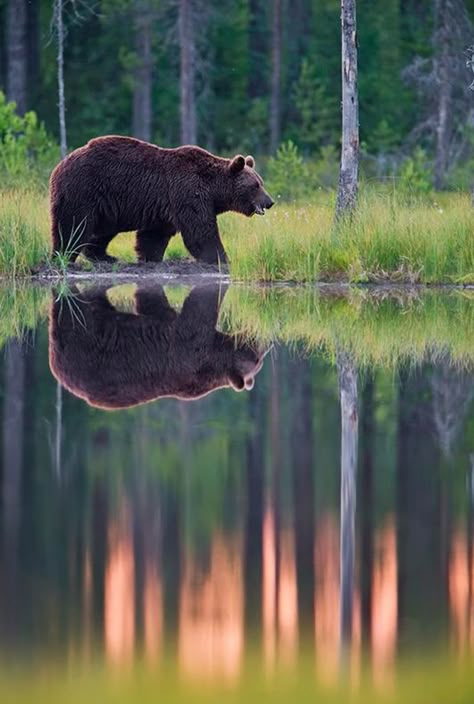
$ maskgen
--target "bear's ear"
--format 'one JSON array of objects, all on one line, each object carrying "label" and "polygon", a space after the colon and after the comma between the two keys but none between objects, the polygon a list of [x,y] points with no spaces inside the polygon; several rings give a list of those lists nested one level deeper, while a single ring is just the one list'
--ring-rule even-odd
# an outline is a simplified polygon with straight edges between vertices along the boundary
[{"label": "bear's ear", "polygon": [[245,163],[245,158],[241,155],[237,155],[231,160],[230,165],[230,169],[232,173],[236,173],[244,169]]},{"label": "bear's ear", "polygon": [[254,168],[255,166],[255,161],[253,157],[254,156],[248,155],[245,159],[245,163],[247,167]]},{"label": "bear's ear", "polygon": [[241,374],[232,369],[229,374],[229,382],[231,387],[236,391],[242,391],[245,387],[245,383],[244,379]]}]

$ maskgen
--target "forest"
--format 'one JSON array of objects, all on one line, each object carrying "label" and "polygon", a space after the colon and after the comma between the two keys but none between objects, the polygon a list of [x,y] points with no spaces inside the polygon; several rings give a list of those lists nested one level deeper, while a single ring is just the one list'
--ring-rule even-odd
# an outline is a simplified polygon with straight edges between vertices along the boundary
[{"label": "forest", "polygon": [[[282,160],[298,173],[299,157],[314,161],[310,181],[313,188],[333,186],[337,178],[340,137],[340,4],[338,0],[128,0],[63,0],[65,97],[68,148],[75,148],[95,136],[109,133],[132,135],[169,147],[192,142],[227,156],[241,150],[263,157],[273,156],[283,144]],[[454,0],[361,0],[357,3],[360,121],[363,172],[368,179],[397,177],[413,188],[467,188],[471,183],[474,106],[468,48],[473,42],[474,1]],[[55,142],[59,141],[58,113],[56,3],[49,0],[1,0],[0,87],[9,100],[15,101],[19,115],[33,110]],[[6,106],[1,105],[3,140],[7,131]],[[279,184],[287,196],[295,195],[295,186]]]},{"label": "forest", "polygon": [[[344,32],[338,0],[42,0],[0,0],[0,23],[3,39],[0,51],[0,273],[7,275],[28,275],[52,260],[47,194],[49,174],[59,159],[96,136],[111,134],[131,135],[167,148],[194,143],[224,157],[252,153],[267,188],[279,206],[258,222],[233,215],[220,217],[220,227],[230,259],[230,277],[242,280],[342,280],[359,283],[387,280],[408,283],[473,283],[474,264],[470,242],[474,215],[469,202],[474,183],[474,0],[358,0],[353,48],[357,77],[353,125],[357,130],[357,175],[352,179],[357,211],[349,223],[339,221],[344,136],[344,74],[341,70]],[[129,263],[135,262],[133,235],[120,235],[112,241],[109,254]],[[182,258],[187,252],[177,237],[166,251],[166,259]],[[59,260],[59,270],[67,269],[68,257]]]}]

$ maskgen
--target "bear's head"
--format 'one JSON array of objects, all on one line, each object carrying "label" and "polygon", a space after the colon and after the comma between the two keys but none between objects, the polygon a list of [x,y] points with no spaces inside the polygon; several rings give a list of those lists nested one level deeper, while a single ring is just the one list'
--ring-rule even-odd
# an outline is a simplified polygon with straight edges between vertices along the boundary
[{"label": "bear's head", "polygon": [[234,340],[234,352],[232,356],[232,363],[228,372],[228,377],[229,385],[236,391],[251,390],[254,385],[256,376],[262,368],[265,357],[272,348],[268,346],[256,345],[252,345],[242,342],[236,344]]},{"label": "bear's head", "polygon": [[231,179],[231,201],[229,209],[247,216],[251,216],[255,214],[264,215],[265,210],[269,209],[274,205],[274,201],[266,191],[261,177],[255,170],[255,163],[252,156],[245,157],[241,155],[236,155],[229,163],[228,167]]}]

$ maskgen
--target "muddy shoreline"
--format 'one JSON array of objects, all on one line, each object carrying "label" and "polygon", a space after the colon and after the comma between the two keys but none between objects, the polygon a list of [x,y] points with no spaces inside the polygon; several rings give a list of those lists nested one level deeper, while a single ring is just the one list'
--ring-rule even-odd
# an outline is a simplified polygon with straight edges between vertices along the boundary
[{"label": "muddy shoreline", "polygon": [[[343,279],[325,280],[317,280],[312,282],[282,281],[246,281],[232,280],[226,267],[220,269],[214,266],[196,262],[191,259],[179,259],[156,263],[129,263],[123,262],[94,264],[93,268],[77,263],[71,264],[65,269],[43,265],[35,269],[30,276],[16,277],[15,281],[28,282],[38,285],[53,285],[63,281],[74,283],[95,283],[108,282],[112,285],[121,283],[172,284],[192,285],[217,283],[263,287],[312,287],[325,290],[343,291],[349,289],[362,289],[378,291],[463,290],[474,290],[474,284],[464,284],[444,283],[432,284],[386,279],[355,283]],[[0,277],[0,286],[3,282],[12,281],[8,277]]]}]

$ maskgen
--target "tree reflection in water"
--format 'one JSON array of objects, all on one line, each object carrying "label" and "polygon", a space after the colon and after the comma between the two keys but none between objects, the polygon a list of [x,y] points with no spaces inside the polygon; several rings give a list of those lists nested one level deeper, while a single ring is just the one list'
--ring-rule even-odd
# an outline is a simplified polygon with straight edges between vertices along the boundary
[{"label": "tree reflection in water", "polygon": [[[54,430],[56,389],[53,377],[44,374],[47,336],[39,329],[25,359],[12,341],[3,362],[3,431],[0,612],[0,648],[13,659],[27,656],[79,660],[103,653],[113,670],[127,669],[140,658],[151,668],[172,661],[187,679],[225,680],[234,686],[244,675],[247,654],[258,652],[263,671],[273,674],[298,665],[300,655],[310,653],[320,680],[336,683],[345,669],[355,683],[366,650],[376,685],[387,689],[394,681],[397,653],[420,647],[440,649],[454,643],[459,654],[474,648],[472,505],[468,484],[474,440],[471,405],[466,391],[473,378],[464,370],[460,397],[460,375],[433,362],[395,373],[382,369],[356,372],[352,359],[340,353],[337,368],[325,356],[279,347],[263,365],[264,349],[219,326],[220,292],[214,287],[187,295],[179,313],[167,302],[175,293],[137,294],[126,312],[107,293],[73,292],[75,306],[51,307],[50,348],[53,369],[74,393],[64,393],[62,412],[63,438],[61,479],[54,470],[46,422]],[[188,346],[189,357],[182,368],[168,367],[180,380],[167,380],[156,359],[171,325]],[[203,336],[225,352],[193,363],[190,349]],[[138,356],[153,378],[151,392],[137,394],[144,377],[128,371]],[[91,356],[91,337],[116,355],[109,365]],[[155,402],[110,414],[92,405],[125,405],[127,398],[137,404],[161,397]],[[196,376],[204,365],[210,394],[191,404],[181,398],[202,395]],[[449,459],[439,436],[441,418],[449,434]],[[70,378],[74,355],[82,355],[78,377]],[[235,386],[250,387],[257,373],[258,381],[249,394],[234,394]],[[185,336],[176,320],[195,320]],[[92,390],[86,372],[103,377]],[[129,331],[125,347],[120,347],[122,325]],[[454,424],[454,399],[462,397]],[[236,366],[244,382],[236,382]],[[449,414],[441,413],[450,399]]]}]

